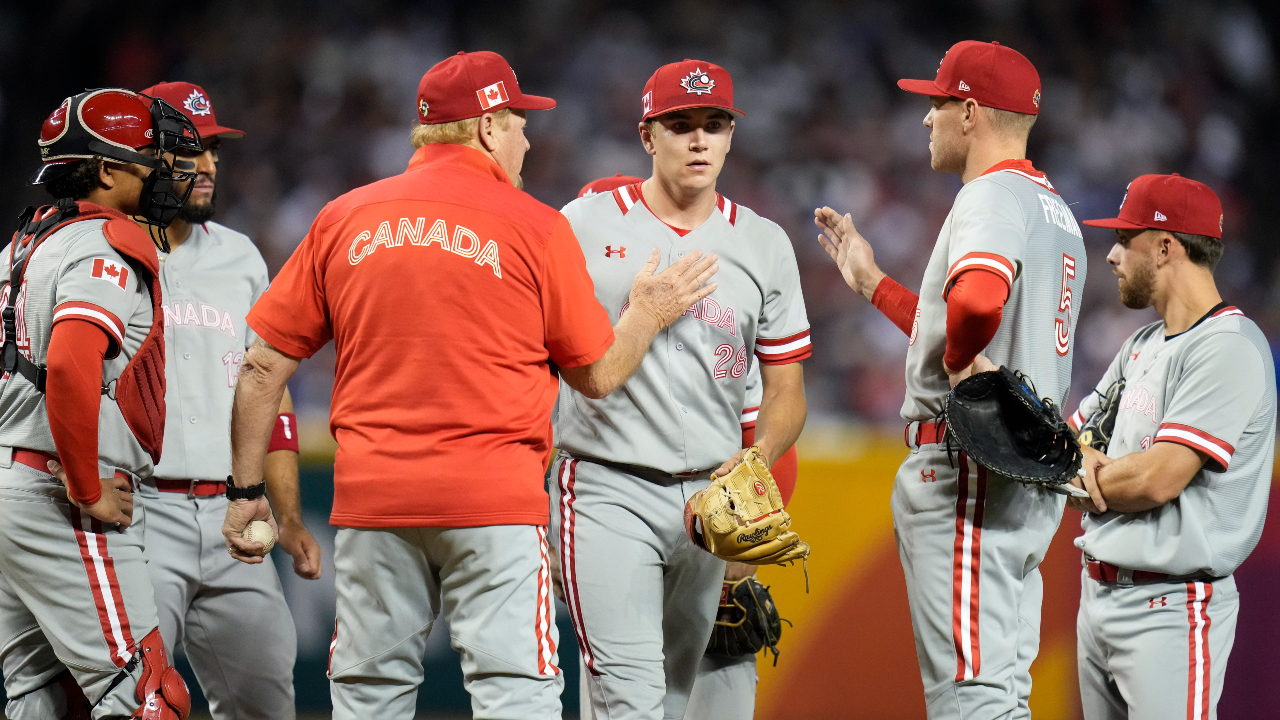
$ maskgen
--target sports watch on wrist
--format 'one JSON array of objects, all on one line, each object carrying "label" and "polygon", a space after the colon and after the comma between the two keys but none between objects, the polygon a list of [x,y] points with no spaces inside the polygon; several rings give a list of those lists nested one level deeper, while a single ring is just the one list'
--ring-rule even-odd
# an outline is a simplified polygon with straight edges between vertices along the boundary
[{"label": "sports watch on wrist", "polygon": [[266,484],[264,480],[254,485],[243,488],[236,487],[233,480],[232,476],[229,475],[226,482],[226,497],[230,500],[251,500],[264,496],[266,492]]}]

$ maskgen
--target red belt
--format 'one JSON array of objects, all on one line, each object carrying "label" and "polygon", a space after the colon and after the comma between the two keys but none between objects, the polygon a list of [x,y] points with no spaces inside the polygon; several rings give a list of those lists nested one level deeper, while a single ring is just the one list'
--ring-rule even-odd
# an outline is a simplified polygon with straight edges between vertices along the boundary
[{"label": "red belt", "polygon": [[182,493],[186,494],[190,497],[209,497],[226,494],[226,481],[171,479],[159,479],[155,480],[157,489],[163,492]]},{"label": "red belt", "polygon": [[942,420],[936,421],[920,421],[917,425],[914,446],[910,437],[911,422],[904,427],[904,443],[909,447],[916,447],[926,444],[933,444],[941,442],[945,439],[946,429],[946,422]]},{"label": "red belt", "polygon": [[1125,584],[1145,584],[1168,581],[1172,576],[1162,573],[1137,570],[1127,570],[1114,565],[1085,556],[1085,562],[1089,578],[1099,582],[1121,582],[1120,574],[1132,575],[1125,580]]},{"label": "red belt", "polygon": [[51,474],[48,465],[48,461],[58,461],[57,457],[43,452],[23,449],[19,448],[13,448],[12,460],[47,474]]}]

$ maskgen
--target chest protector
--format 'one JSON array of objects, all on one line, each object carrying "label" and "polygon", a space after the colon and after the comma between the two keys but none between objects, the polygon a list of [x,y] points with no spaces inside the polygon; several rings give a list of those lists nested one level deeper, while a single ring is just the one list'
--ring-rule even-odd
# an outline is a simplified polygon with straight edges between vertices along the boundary
[{"label": "chest protector", "polygon": [[8,298],[0,315],[3,321],[4,341],[0,354],[4,371],[19,374],[34,384],[39,392],[45,393],[47,368],[38,366],[20,352],[17,345],[16,302],[31,253],[50,235],[73,222],[106,218],[102,231],[110,245],[123,256],[141,282],[149,287],[153,316],[152,325],[146,337],[117,380],[104,385],[102,392],[116,402],[127,425],[141,446],[157,464],[160,459],[166,418],[163,316],[158,257],[153,243],[147,233],[118,211],[91,203],[61,199],[54,205],[27,209],[20,218],[20,225],[10,245]]}]

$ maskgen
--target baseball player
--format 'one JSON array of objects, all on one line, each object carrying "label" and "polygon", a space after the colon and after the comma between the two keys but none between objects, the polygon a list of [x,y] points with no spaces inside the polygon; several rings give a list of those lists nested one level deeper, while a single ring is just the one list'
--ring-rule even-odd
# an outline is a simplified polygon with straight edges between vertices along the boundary
[{"label": "baseball player", "polygon": [[1060,522],[1064,504],[1063,496],[992,474],[947,443],[945,423],[938,420],[951,387],[971,374],[1001,366],[1026,373],[1041,394],[1061,405],[1069,389],[1075,318],[1087,270],[1082,234],[1070,210],[1046,178],[1025,159],[1026,137],[1040,109],[1040,81],[1032,64],[1018,52],[996,43],[963,41],[948,50],[934,80],[899,80],[901,89],[930,96],[932,107],[923,122],[930,130],[931,167],[938,172],[958,173],[964,185],[941,229],[917,297],[877,269],[870,245],[859,235],[851,219],[824,207],[815,212],[821,243],[836,262],[849,286],[865,296],[911,338],[906,360],[905,441],[912,450],[897,474],[891,501],[900,558],[905,575],[929,718],[1028,717],[1029,669],[1038,651],[1042,582],[1037,569]]},{"label": "baseball player", "polygon": [[253,562],[261,546],[240,537],[249,520],[271,521],[271,508],[262,497],[261,468],[285,382],[300,361],[334,338],[338,355],[330,424],[337,441],[334,508],[337,615],[329,667],[335,718],[413,718],[425,644],[435,618],[446,615],[476,717],[520,720],[560,718],[563,677],[559,669],[546,533],[549,500],[542,480],[551,449],[551,412],[560,378],[592,397],[604,397],[629,377],[660,330],[717,287],[703,284],[716,270],[714,255],[692,254],[658,275],[656,251],[631,284],[632,310],[614,326],[595,300],[579,245],[564,217],[516,188],[526,149],[525,111],[554,108],[554,100],[523,94],[508,63],[494,52],[460,53],[432,67],[420,81],[414,155],[405,173],[353,191],[329,204],[247,319],[259,336],[241,366],[232,417],[233,476],[224,534],[235,555]]},{"label": "baseball player", "polygon": [[[705,654],[700,661],[686,712],[687,717],[703,720],[740,720],[754,716],[755,687],[758,681],[756,670],[756,656],[752,654],[729,658]],[[755,443],[755,429],[762,397],[759,366],[753,364],[748,372],[744,407],[741,413],[741,447],[749,447]],[[795,486],[798,468],[798,456],[794,444],[770,467],[785,502],[789,501]],[[590,182],[579,191],[578,198],[586,197],[643,182],[643,178],[619,175]],[[580,667],[580,713],[585,720],[592,717],[587,667],[584,662]],[[756,566],[739,563],[726,563],[725,585],[755,574]],[[557,576],[554,583],[560,600],[565,600],[560,580]],[[558,544],[552,557],[558,559]]]},{"label": "baseball player", "polygon": [[39,143],[45,164],[35,178],[58,200],[54,206],[27,210],[5,254],[9,273],[1,289],[4,373],[0,381],[0,660],[8,702],[4,714],[15,720],[58,718],[186,718],[191,703],[180,675],[168,663],[143,554],[143,509],[133,494],[149,477],[163,446],[165,395],[161,297],[156,246],[129,216],[141,217],[161,229],[172,220],[190,188],[193,174],[175,171],[174,151],[197,152],[200,140],[193,124],[171,106],[124,90],[100,88],[69,97],[43,122]]},{"label": "baseball player", "polygon": [[[1096,388],[1069,421],[1077,430],[1084,426],[1109,432],[1105,454],[1086,445],[1085,477],[1076,483],[1089,490],[1090,500],[1070,500],[1073,508],[1085,511],[1076,544],[1084,553],[1077,658],[1085,719],[1215,719],[1240,603],[1233,573],[1260,541],[1270,489],[1276,425],[1274,366],[1268,342],[1255,323],[1220,298],[1212,273],[1222,254],[1222,206],[1214,192],[1202,183],[1176,175],[1143,175],[1131,183],[1117,217],[1084,223],[1116,230],[1117,240],[1107,258],[1119,280],[1120,299],[1131,309],[1154,307],[1162,319],[1138,330],[1126,340]],[[1104,410],[1102,399],[1117,381],[1123,392]],[[1100,413],[1112,422],[1094,423]]]},{"label": "baseball player", "polygon": [[[225,479],[231,471],[231,448],[227,431],[238,366],[254,337],[244,318],[268,284],[267,267],[250,238],[213,221],[219,146],[223,138],[243,136],[242,132],[218,124],[210,98],[202,87],[184,82],[159,83],[142,93],[164,99],[188,116],[201,134],[203,153],[178,156],[195,167],[196,176],[191,194],[167,231],[172,251],[160,254],[160,277],[164,295],[167,395],[165,454],[154,470],[157,498],[148,497],[147,547],[148,569],[154,586],[161,633],[169,652],[183,646],[215,718],[294,718],[293,669],[296,651],[295,628],[273,565],[244,565],[228,555],[220,530],[226,514]],[[303,577],[318,577],[320,549],[303,525],[298,510],[296,420],[286,394],[267,459],[266,479],[280,508],[293,510],[280,516],[282,546],[296,558],[295,567]]]},{"label": "baseball player", "polygon": [[698,247],[721,257],[717,291],[692,307],[654,342],[635,376],[613,395],[597,399],[563,386],[556,428],[561,452],[554,469],[559,491],[556,513],[566,596],[589,680],[592,711],[597,720],[683,718],[700,661],[707,646],[725,574],[725,563],[691,543],[682,519],[689,496],[708,486],[712,471],[728,472],[741,456],[741,418],[749,372],[759,359],[763,391],[754,438],[770,466],[793,444],[803,425],[806,410],[800,361],[811,355],[809,328],[791,243],[780,227],[715,192],[739,111],[733,107],[732,81],[727,70],[710,63],[690,59],[658,68],[642,93],[641,141],[654,160],[651,179],[571,202],[563,211],[581,242],[598,299],[612,318],[626,318],[632,311],[623,288],[651,251],[660,250],[665,262],[675,263]]}]

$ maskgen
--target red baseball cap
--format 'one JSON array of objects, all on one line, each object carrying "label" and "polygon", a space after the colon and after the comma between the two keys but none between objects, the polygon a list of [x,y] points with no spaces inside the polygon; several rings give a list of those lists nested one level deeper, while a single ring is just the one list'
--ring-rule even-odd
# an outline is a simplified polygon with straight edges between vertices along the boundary
[{"label": "red baseball cap", "polygon": [[615,174],[614,176],[602,178],[593,181],[584,186],[578,194],[578,198],[608,192],[620,187],[645,181],[642,178]]},{"label": "red baseball cap", "polygon": [[730,74],[720,66],[703,61],[687,59],[680,62],[667,64],[657,69],[646,83],[642,96],[642,122],[659,115],[678,110],[700,107],[713,107],[725,110],[738,119],[746,114],[733,107],[733,86]]},{"label": "red baseball cap", "polygon": [[436,64],[421,79],[418,90],[418,119],[421,124],[440,124],[478,117],[486,113],[508,108],[530,110],[546,110],[556,107],[556,101],[550,98],[524,94],[520,90],[514,73],[507,61],[498,54],[490,51],[481,51],[471,53],[461,52]]},{"label": "red baseball cap", "polygon": [[960,99],[975,99],[981,106],[1025,114],[1038,115],[1041,97],[1041,85],[1038,73],[1029,60],[1019,52],[996,42],[962,41],[952,46],[941,60],[935,80],[900,79],[897,84],[902,89],[914,93],[932,96],[947,96]]},{"label": "red baseball cap", "polygon": [[1206,236],[1221,239],[1224,217],[1222,205],[1214,191],[1204,184],[1175,173],[1170,175],[1143,175],[1133,180],[1128,187],[1117,217],[1083,221],[1088,226],[1118,229],[1154,229]]},{"label": "red baseball cap", "polygon": [[222,126],[218,124],[208,95],[201,86],[185,82],[163,82],[143,90],[141,94],[162,99],[181,111],[191,119],[202,138],[227,136],[241,137],[246,134],[242,131]]}]

